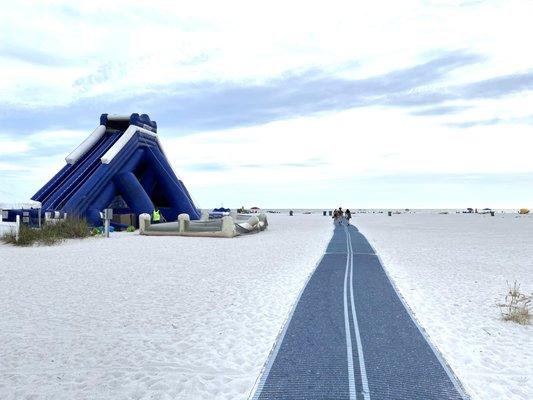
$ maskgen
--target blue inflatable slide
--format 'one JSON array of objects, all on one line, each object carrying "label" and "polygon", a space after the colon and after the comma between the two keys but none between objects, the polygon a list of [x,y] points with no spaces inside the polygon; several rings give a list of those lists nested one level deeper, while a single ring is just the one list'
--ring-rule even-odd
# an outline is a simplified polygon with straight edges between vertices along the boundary
[{"label": "blue inflatable slide", "polygon": [[135,214],[136,218],[143,213],[152,213],[156,206],[167,221],[175,221],[180,213],[188,213],[191,219],[199,219],[200,215],[182,181],[175,175],[159,142],[156,122],[150,120],[148,115],[135,113],[128,116],[101,115],[100,124],[85,141],[66,157],[67,164],[45,185],[31,199],[41,203],[43,213],[51,211],[85,218],[93,226],[101,226],[101,211],[106,208],[114,208],[114,214]]}]

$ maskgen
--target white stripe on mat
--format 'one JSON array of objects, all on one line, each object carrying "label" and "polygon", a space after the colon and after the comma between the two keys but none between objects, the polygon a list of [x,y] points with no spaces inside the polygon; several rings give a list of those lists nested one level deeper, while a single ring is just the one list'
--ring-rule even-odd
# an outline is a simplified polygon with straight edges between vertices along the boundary
[{"label": "white stripe on mat", "polygon": [[355,307],[354,296],[353,269],[353,250],[351,240],[351,236],[348,229],[346,227],[346,231],[349,245],[348,249],[348,253],[350,261],[350,290],[351,304],[352,316],[354,327],[354,332],[355,332],[359,363],[360,370],[361,374],[362,384],[363,391],[362,392],[365,400],[370,400],[370,395],[366,370],[364,359],[364,354],[360,334],[357,318],[357,315]]},{"label": "white stripe on mat", "polygon": [[350,266],[350,261],[351,257],[349,251],[349,236],[346,229],[347,256],[346,261],[346,269],[345,273],[343,293],[344,307],[344,318],[345,322],[346,342],[347,349],[348,371],[348,376],[349,390],[350,400],[356,400],[356,395],[355,382],[353,362],[353,354],[352,343],[349,320],[348,301],[347,289],[348,281],[348,277]]}]

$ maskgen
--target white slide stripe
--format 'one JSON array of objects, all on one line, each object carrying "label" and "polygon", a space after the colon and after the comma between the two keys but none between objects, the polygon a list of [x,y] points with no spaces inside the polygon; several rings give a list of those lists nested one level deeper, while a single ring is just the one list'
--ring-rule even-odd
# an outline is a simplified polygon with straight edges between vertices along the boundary
[{"label": "white slide stripe", "polygon": [[107,128],[103,125],[100,125],[75,149],[68,155],[65,159],[68,164],[73,164],[77,162],[83,155],[93,147],[104,134]]},{"label": "white slide stripe", "polygon": [[141,132],[152,136],[158,139],[156,133],[152,132],[140,127],[134,125],[130,125],[118,140],[114,144],[103,156],[101,159],[102,164],[109,164],[114,158],[126,145],[137,132]]}]

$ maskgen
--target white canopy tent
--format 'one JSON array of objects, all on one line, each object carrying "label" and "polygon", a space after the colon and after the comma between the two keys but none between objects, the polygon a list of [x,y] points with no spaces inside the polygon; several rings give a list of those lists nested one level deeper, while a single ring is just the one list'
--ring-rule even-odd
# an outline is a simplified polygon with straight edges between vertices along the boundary
[{"label": "white canopy tent", "polygon": [[42,205],[39,201],[28,200],[23,202],[0,203],[0,221],[1,223],[4,217],[4,210],[26,210],[37,209],[39,216],[39,227],[41,227],[41,211]]}]

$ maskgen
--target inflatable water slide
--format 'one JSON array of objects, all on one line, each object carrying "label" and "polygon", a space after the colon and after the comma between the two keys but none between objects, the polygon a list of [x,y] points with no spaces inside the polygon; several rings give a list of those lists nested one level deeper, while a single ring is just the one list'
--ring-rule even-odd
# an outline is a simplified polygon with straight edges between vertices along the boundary
[{"label": "inflatable water slide", "polygon": [[135,218],[144,213],[151,214],[156,206],[167,221],[176,221],[179,214],[188,214],[191,220],[199,220],[200,214],[184,184],[176,175],[170,165],[159,140],[156,122],[151,120],[147,114],[133,114],[125,116],[102,114],[100,118],[100,125],[73,151],[66,158],[66,165],[31,198],[40,202],[44,213],[50,212],[77,216],[85,218],[93,226],[101,226],[101,211],[113,204],[113,214],[135,214]]},{"label": "inflatable water slide", "polygon": [[139,232],[141,235],[160,236],[189,236],[212,237],[223,237],[230,238],[242,235],[257,233],[265,230],[268,226],[268,221],[265,214],[252,215],[240,214],[234,212],[221,217],[211,218],[209,212],[202,212],[201,220],[191,221],[188,214],[179,214],[178,221],[155,224],[151,224],[151,218],[149,214],[141,214],[139,217]]}]

